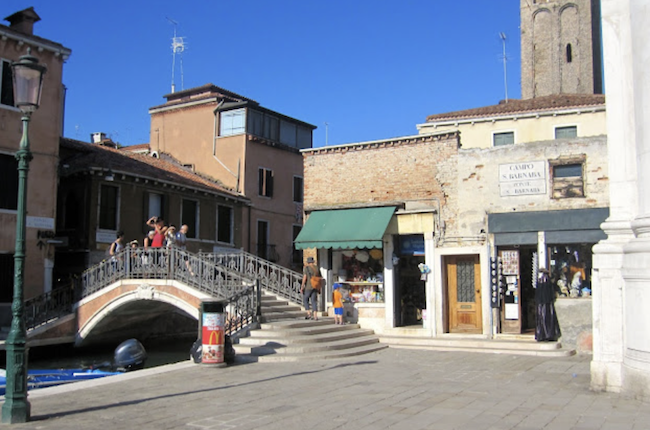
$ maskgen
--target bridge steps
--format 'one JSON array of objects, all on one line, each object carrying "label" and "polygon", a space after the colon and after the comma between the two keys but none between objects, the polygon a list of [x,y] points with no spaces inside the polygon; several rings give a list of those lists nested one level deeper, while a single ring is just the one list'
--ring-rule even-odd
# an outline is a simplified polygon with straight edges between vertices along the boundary
[{"label": "bridge steps", "polygon": [[537,342],[532,339],[492,339],[474,338],[442,337],[436,338],[408,335],[384,334],[379,337],[381,343],[391,347],[414,349],[424,349],[440,351],[460,351],[518,355],[554,357],[561,357],[574,355],[576,351],[572,349],[563,348],[560,342]]},{"label": "bridge steps", "polygon": [[251,330],[248,337],[240,338],[234,346],[239,360],[246,361],[272,362],[285,361],[296,361],[345,357],[364,354],[386,348],[372,330],[363,329],[357,324],[336,325],[333,318],[325,317],[317,321],[311,320],[305,320],[306,312],[289,310],[277,311],[288,306],[287,302],[265,295],[262,299],[262,315],[263,321],[259,329]]}]

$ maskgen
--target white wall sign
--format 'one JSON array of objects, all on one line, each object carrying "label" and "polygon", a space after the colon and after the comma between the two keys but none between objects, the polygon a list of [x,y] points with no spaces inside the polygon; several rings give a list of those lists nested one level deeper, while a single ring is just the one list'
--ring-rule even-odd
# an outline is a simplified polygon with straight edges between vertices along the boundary
[{"label": "white wall sign", "polygon": [[46,230],[54,230],[54,218],[43,217],[27,216],[26,219],[26,227],[31,228],[36,228]]},{"label": "white wall sign", "polygon": [[503,164],[499,165],[499,184],[501,196],[512,196],[538,194],[546,194],[546,175],[547,169],[545,161],[533,161],[510,164]]},{"label": "white wall sign", "polygon": [[111,243],[115,241],[116,239],[116,232],[114,231],[97,231],[96,234],[96,242],[99,243]]}]

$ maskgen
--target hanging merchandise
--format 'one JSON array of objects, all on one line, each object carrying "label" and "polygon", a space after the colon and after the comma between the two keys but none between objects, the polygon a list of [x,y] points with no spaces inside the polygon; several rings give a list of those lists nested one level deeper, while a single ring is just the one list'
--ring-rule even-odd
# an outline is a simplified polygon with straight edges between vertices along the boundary
[{"label": "hanging merchandise", "polygon": [[356,260],[363,263],[368,262],[369,258],[369,255],[367,251],[359,251],[355,256]]}]

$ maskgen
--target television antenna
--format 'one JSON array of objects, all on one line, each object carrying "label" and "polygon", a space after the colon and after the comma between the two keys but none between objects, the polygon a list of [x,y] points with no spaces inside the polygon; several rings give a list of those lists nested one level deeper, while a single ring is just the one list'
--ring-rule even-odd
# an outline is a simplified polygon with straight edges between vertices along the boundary
[{"label": "television antenna", "polygon": [[178,23],[167,16],[167,20],[174,26],[174,34],[171,45],[172,51],[172,62],[171,85],[171,92],[174,93],[176,85],[175,84],[175,65],[177,53],[179,56],[180,69],[181,81],[181,90],[185,89],[184,88],[183,63],[183,53],[186,48],[186,45],[183,37],[177,36],[177,29]]},{"label": "television antenna", "polygon": [[503,60],[504,76],[505,99],[506,104],[508,101],[507,78],[507,65],[506,44],[506,37],[505,33],[501,32],[500,31],[499,36],[502,42],[503,49],[502,60]]}]

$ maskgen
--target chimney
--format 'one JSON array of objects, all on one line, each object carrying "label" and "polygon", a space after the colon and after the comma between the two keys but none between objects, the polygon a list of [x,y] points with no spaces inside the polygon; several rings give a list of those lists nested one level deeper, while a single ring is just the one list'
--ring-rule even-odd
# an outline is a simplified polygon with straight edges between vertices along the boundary
[{"label": "chimney", "polygon": [[35,12],[33,7],[31,7],[15,13],[3,19],[9,22],[11,29],[24,34],[29,35],[33,35],[33,29],[34,23],[40,21],[40,18],[36,12]]},{"label": "chimney", "polygon": [[96,144],[100,143],[105,140],[106,140],[106,133],[100,132],[94,132],[96,133],[91,133],[91,143],[95,143]]}]

